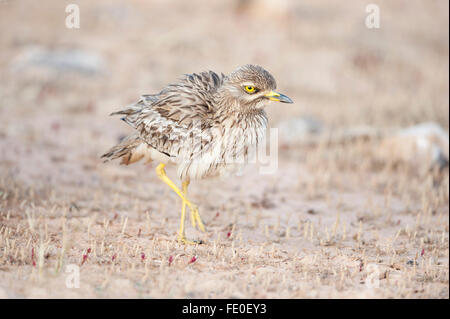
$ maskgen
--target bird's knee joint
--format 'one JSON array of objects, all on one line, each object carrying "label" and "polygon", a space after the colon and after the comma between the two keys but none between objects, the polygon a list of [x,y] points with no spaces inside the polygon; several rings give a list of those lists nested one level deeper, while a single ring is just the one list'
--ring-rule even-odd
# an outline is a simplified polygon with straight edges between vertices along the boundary
[{"label": "bird's knee joint", "polygon": [[165,165],[161,164],[157,166],[155,170],[158,177],[162,177],[166,175],[165,173],[164,166]]}]

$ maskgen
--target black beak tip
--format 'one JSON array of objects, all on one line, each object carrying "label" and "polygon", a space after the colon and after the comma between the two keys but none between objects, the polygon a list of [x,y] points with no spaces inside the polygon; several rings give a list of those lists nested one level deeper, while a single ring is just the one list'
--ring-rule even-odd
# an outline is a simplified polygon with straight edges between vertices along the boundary
[{"label": "black beak tip", "polygon": [[282,95],[279,97],[280,101],[280,102],[285,103],[291,104],[294,103],[290,98],[285,95]]}]

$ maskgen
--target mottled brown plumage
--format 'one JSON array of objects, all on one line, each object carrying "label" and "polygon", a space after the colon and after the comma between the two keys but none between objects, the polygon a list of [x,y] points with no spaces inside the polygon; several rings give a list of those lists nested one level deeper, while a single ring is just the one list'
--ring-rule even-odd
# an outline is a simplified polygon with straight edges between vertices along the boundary
[{"label": "mottled brown plumage", "polygon": [[[179,178],[202,178],[207,176],[220,174],[228,164],[234,165],[226,160],[237,158],[248,151],[248,146],[255,146],[264,135],[267,124],[267,118],[263,108],[269,100],[265,95],[276,88],[276,83],[271,74],[259,66],[247,65],[238,69],[229,76],[219,75],[211,71],[186,75],[179,81],[164,88],[159,94],[142,96],[138,102],[112,114],[125,115],[122,119],[138,131],[125,139],[102,156],[107,159],[122,158],[122,163],[130,164],[144,158],[148,160],[157,160],[167,163],[179,164]],[[244,88],[245,85],[255,86],[256,93],[248,94]],[[223,149],[217,155],[207,159],[208,152],[217,151],[216,147]],[[235,139],[227,139],[227,134]]]},{"label": "mottled brown plumage", "polygon": [[[292,103],[290,99],[282,94],[274,92],[276,83],[272,75],[261,67],[253,65],[244,65],[227,76],[210,71],[186,75],[177,82],[167,86],[160,93],[152,95],[143,95],[138,102],[112,114],[123,115],[122,119],[136,130],[136,131],[101,157],[108,159],[122,158],[122,164],[130,164],[143,159],[147,162],[155,160],[162,163],[157,172],[163,180],[167,177],[163,169],[165,164],[176,164],[179,178],[186,184],[191,180],[233,172],[243,164],[242,158],[248,156],[251,149],[256,147],[266,132],[267,117],[263,107],[271,100]],[[170,185],[183,199],[183,204],[191,204],[174,185]]]}]

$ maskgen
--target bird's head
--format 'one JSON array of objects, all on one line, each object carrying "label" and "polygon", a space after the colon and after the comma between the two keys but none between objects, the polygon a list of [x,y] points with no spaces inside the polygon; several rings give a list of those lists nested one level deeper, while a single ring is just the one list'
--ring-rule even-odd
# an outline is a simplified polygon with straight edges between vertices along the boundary
[{"label": "bird's head", "polygon": [[240,67],[230,74],[224,84],[224,88],[227,92],[228,98],[234,99],[240,107],[255,108],[262,108],[270,101],[276,101],[286,103],[293,103],[293,101],[287,96],[275,91],[276,87],[276,82],[273,76],[263,68],[259,66],[249,64]]}]

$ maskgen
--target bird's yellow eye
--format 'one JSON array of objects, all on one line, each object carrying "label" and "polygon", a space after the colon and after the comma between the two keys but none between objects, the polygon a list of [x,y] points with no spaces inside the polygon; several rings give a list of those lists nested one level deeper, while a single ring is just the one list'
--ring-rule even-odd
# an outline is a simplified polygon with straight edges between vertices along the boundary
[{"label": "bird's yellow eye", "polygon": [[248,86],[250,85],[246,86],[245,85],[245,90],[249,93],[254,93],[255,91],[255,87],[253,86]]}]

